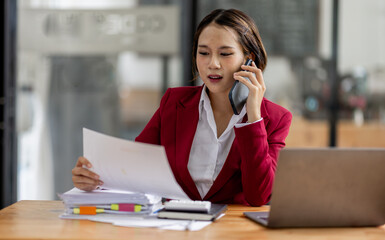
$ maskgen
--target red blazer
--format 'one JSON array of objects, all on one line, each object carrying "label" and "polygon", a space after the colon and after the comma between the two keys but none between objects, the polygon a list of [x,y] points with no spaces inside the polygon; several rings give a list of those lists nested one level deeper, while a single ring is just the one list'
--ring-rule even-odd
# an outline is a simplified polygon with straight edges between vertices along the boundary
[{"label": "red blazer", "polygon": [[[288,134],[292,116],[289,111],[263,98],[261,109],[262,121],[239,128],[235,128],[235,138],[225,163],[221,171],[203,200],[219,203],[237,203],[255,206],[259,206],[267,203],[270,197],[276,168],[279,150],[285,146],[284,141]],[[202,200],[194,182],[188,170],[189,155],[199,118],[198,106],[203,86],[197,87],[184,87],[168,89],[161,100],[160,106],[144,129],[135,140],[141,142],[163,145],[165,149],[173,173],[177,181],[189,197],[194,200]],[[242,122],[248,121],[246,115]]]}]

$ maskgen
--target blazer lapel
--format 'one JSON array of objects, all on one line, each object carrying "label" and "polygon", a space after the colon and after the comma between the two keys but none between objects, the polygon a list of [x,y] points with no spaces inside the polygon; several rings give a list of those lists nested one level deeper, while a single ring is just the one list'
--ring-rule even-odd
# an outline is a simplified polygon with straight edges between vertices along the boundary
[{"label": "blazer lapel", "polygon": [[176,155],[175,163],[177,171],[178,176],[181,182],[180,183],[190,198],[197,199],[201,199],[200,195],[192,178],[189,172],[187,167],[191,148],[194,137],[196,131],[199,118],[199,112],[198,108],[202,87],[201,90],[196,92],[194,96],[189,96],[185,98],[180,100],[177,104],[176,136]]},{"label": "blazer lapel", "polygon": [[[231,147],[225,163],[220,172],[209,191],[204,198],[204,200],[208,200],[211,197],[222,188],[225,183],[233,176],[234,172],[238,170],[240,165],[240,161],[241,161],[239,152],[237,146],[237,139],[235,138]],[[266,127],[269,121],[269,118],[268,113],[265,106],[265,101],[262,101],[261,108],[261,115],[263,119],[265,126]],[[248,118],[246,114],[242,121],[242,123],[243,123],[247,122]]]}]

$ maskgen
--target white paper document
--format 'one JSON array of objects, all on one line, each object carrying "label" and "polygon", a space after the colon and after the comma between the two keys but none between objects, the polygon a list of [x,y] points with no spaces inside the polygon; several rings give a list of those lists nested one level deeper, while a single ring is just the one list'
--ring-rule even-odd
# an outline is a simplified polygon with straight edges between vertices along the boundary
[{"label": "white paper document", "polygon": [[180,220],[162,219],[152,218],[148,218],[140,221],[133,219],[117,221],[113,221],[112,224],[117,226],[130,227],[153,227],[168,230],[191,231],[198,231],[211,224],[213,222],[209,221],[202,221]]},{"label": "white paper document", "polygon": [[109,136],[87,129],[83,128],[83,145],[84,157],[88,159],[92,164],[92,168],[90,170],[98,174],[104,183],[102,187],[104,188],[144,193],[157,195],[163,197],[177,199],[189,199],[176,181],[168,162],[164,147],[156,145],[135,142]]},{"label": "white paper document", "polygon": [[118,226],[126,227],[157,228],[168,230],[175,230],[184,231],[182,230],[191,231],[197,231],[211,224],[213,221],[204,221],[182,220],[163,219],[159,219],[155,216],[157,215],[145,216],[126,215],[116,214],[117,215],[111,214],[83,215],[80,215],[74,218],[74,215],[66,214],[62,214],[59,218],[66,219],[82,219],[94,221],[98,222],[109,223]]}]

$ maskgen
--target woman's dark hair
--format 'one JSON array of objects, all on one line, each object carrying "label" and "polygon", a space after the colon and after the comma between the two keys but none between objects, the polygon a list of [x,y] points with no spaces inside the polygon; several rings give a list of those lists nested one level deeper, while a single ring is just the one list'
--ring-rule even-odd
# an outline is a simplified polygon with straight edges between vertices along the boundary
[{"label": "woman's dark hair", "polygon": [[230,9],[226,10],[222,9],[218,9],[213,11],[202,20],[198,26],[194,36],[193,45],[193,70],[194,76],[197,71],[196,59],[198,40],[200,35],[204,28],[208,26],[211,23],[215,23],[219,25],[229,27],[234,30],[238,35],[238,40],[242,47],[245,55],[251,55],[250,58],[256,63],[257,67],[263,71],[265,69],[267,62],[267,56],[257,27],[255,23],[252,18],[251,18],[241,11],[234,9]]}]

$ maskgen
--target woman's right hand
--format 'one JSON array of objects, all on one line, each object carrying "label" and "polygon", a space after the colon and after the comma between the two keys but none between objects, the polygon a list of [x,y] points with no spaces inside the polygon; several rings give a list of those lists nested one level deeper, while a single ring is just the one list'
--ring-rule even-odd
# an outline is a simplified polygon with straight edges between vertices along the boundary
[{"label": "woman's right hand", "polygon": [[76,188],[86,191],[90,191],[94,190],[98,186],[102,185],[104,183],[98,178],[100,178],[97,174],[83,167],[83,166],[87,166],[88,168],[92,167],[91,163],[85,158],[83,157],[79,157],[77,162],[75,166],[72,170],[72,180]]}]

